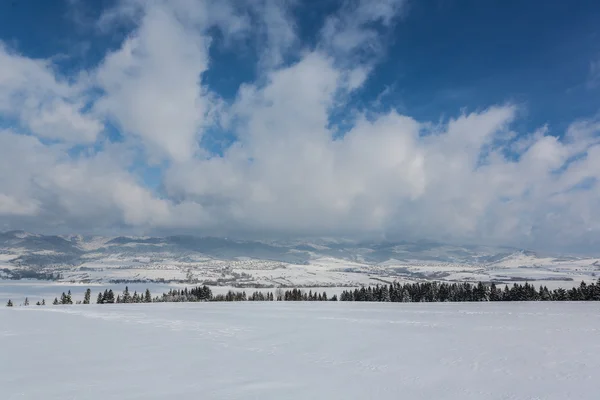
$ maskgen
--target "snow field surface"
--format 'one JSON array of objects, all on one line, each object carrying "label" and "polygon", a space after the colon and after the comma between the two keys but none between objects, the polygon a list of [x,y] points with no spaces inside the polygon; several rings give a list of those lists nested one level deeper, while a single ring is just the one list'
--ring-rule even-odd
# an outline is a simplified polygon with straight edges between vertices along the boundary
[{"label": "snow field surface", "polygon": [[28,399],[170,399],[185,396],[208,399],[499,399],[597,399],[597,379],[600,374],[600,305],[593,303],[437,303],[396,304],[374,303],[245,302],[241,303],[173,303],[126,305],[90,305],[1,308],[0,313],[0,398],[8,400]]}]

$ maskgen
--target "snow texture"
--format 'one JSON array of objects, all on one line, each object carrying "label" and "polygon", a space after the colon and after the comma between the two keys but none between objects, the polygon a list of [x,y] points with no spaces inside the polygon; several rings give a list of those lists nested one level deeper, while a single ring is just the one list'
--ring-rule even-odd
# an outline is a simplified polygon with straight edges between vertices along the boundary
[{"label": "snow texture", "polygon": [[256,303],[218,303],[18,307],[0,309],[0,398],[5,400],[30,399],[170,399],[185,396],[208,399],[495,399],[532,400],[597,399],[597,378],[600,374],[600,308],[596,303],[482,303],[463,304]]}]

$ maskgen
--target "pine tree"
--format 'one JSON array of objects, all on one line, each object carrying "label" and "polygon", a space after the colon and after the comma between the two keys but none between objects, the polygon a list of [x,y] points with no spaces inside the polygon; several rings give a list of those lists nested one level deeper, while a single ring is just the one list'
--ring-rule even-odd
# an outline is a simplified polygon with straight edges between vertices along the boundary
[{"label": "pine tree", "polygon": [[66,304],[73,304],[71,292],[69,289],[67,296],[66,294],[66,302],[67,300]]},{"label": "pine tree", "polygon": [[106,303],[110,304],[115,303],[115,300],[114,293],[111,288],[109,291],[108,289],[107,297],[105,301]]},{"label": "pine tree", "polygon": [[103,304],[103,296],[102,292],[99,292],[97,299],[96,304]]},{"label": "pine tree", "polygon": [[90,304],[91,292],[92,291],[88,288],[85,293],[84,297],[83,304]]},{"label": "pine tree", "polygon": [[13,307],[13,302],[9,299],[6,305],[8,307]]},{"label": "pine tree", "polygon": [[58,305],[59,303],[58,298],[55,297],[54,302],[53,300],[53,305]]},{"label": "pine tree", "polygon": [[41,305],[44,306],[46,305],[45,300],[46,299],[42,299],[42,301]]},{"label": "pine tree", "polygon": [[40,306],[41,304],[38,300],[36,303],[36,306]]},{"label": "pine tree", "polygon": [[591,291],[592,293],[591,300],[598,301],[600,301],[600,278],[599,278],[596,284],[592,284],[593,287]]},{"label": "pine tree", "polygon": [[499,301],[501,296],[501,291],[497,289],[496,285],[492,282],[490,286],[490,290],[489,299],[491,301]]},{"label": "pine tree", "polygon": [[24,304],[24,306],[29,306],[29,301],[27,297],[26,298]]},{"label": "pine tree", "polygon": [[151,293],[150,293],[149,289],[146,289],[144,297],[144,302],[149,303],[153,302],[152,301]]},{"label": "pine tree", "polygon": [[122,302],[125,303],[131,303],[132,301],[131,295],[130,295],[128,287],[126,285],[124,292],[123,291]]},{"label": "pine tree", "polygon": [[383,285],[382,289],[381,298],[383,302],[391,302],[390,294],[388,289],[387,285]]}]

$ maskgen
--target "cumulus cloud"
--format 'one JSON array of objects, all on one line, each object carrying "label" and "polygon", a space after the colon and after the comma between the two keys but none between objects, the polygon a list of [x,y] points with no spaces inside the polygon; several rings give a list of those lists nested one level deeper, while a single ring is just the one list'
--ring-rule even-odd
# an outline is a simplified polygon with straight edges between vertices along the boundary
[{"label": "cumulus cloud", "polygon": [[4,117],[15,118],[27,129],[33,133],[47,138],[77,143],[85,143],[94,142],[97,136],[103,129],[102,123],[94,116],[83,111],[85,103],[85,94],[82,87],[76,82],[70,82],[66,79],[55,74],[52,63],[47,60],[38,60],[25,57],[10,50],[0,41],[0,102],[0,112]]},{"label": "cumulus cloud", "polygon": [[143,17],[138,28],[125,40],[120,49],[107,55],[104,61],[96,72],[96,82],[105,94],[95,103],[95,110],[115,123],[123,133],[137,136],[142,140],[152,155],[177,160],[191,159],[197,149],[197,141],[201,124],[209,106],[199,87],[200,74],[206,70],[208,62],[207,55],[208,38],[197,35],[195,31],[179,22],[173,12],[165,7],[157,6],[149,9]]},{"label": "cumulus cloud", "polygon": [[137,225],[145,226],[163,222],[169,217],[169,202],[155,198],[150,191],[142,187],[127,173],[118,159],[107,150],[90,157],[75,159],[69,156],[65,150],[55,146],[47,146],[34,137],[21,135],[8,131],[1,131],[0,136],[0,156],[2,197],[0,199],[0,213],[4,215],[13,215],[29,217],[23,222],[33,226],[40,223],[52,227],[61,227],[68,225],[95,229],[94,224],[101,220],[105,224],[117,226]]},{"label": "cumulus cloud", "polygon": [[[542,126],[530,133],[513,131],[520,109],[508,103],[466,112],[441,122],[420,121],[392,109],[384,113],[351,111],[346,117],[353,123],[342,135],[336,125],[335,112],[345,107],[349,95],[362,88],[379,56],[383,56],[382,35],[405,14],[405,2],[389,0],[376,3],[350,0],[325,19],[314,46],[304,45],[298,36],[293,14],[294,2],[256,0],[241,8],[236,2],[154,1],[124,0],[105,12],[97,24],[103,33],[119,22],[131,27],[120,46],[107,52],[100,63],[67,80],[50,61],[30,58],[2,45],[0,53],[0,117],[13,122],[11,129],[0,132],[0,221],[5,226],[46,230],[157,232],[184,230],[205,234],[249,235],[274,237],[296,235],[429,239],[541,247],[592,248],[600,234],[600,123],[595,117],[572,122],[566,132],[554,132],[551,126]],[[210,70],[214,30],[232,47],[253,39],[259,44],[257,81],[241,85],[234,100],[227,102],[202,81],[202,74]],[[216,155],[199,143],[210,129],[236,138],[230,146]],[[137,172],[140,165],[160,165],[160,180],[152,190]],[[122,140],[114,143],[103,134],[108,124],[117,128]],[[293,52],[293,62],[285,60]]]}]

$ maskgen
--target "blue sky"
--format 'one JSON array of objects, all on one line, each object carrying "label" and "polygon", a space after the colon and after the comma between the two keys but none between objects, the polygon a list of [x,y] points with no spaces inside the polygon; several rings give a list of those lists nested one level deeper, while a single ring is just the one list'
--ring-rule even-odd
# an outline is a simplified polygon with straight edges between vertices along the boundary
[{"label": "blue sky", "polygon": [[596,1],[560,2],[409,0],[303,2],[299,1],[163,1],[119,0],[88,2],[75,0],[53,1],[6,1],[0,3],[0,125],[5,156],[0,173],[0,228],[108,234],[185,232],[246,237],[335,236],[382,239],[421,239],[515,245],[589,252],[600,243],[600,195],[596,184],[600,168],[597,162],[600,100],[600,6]]}]

